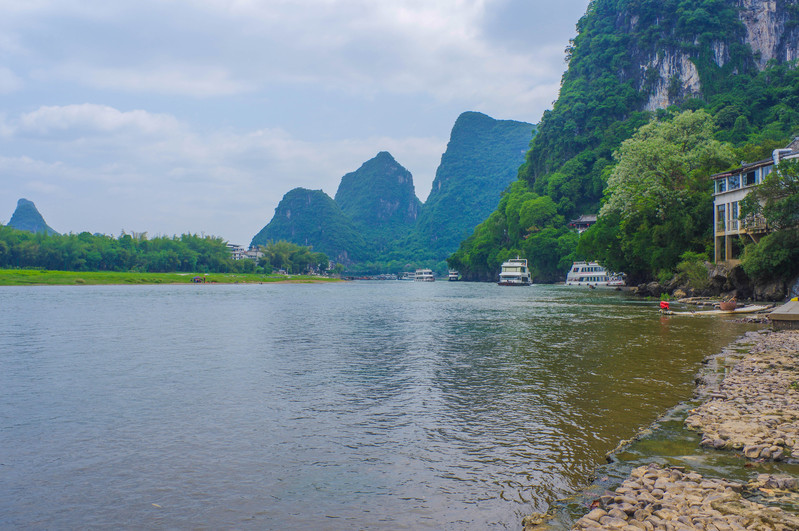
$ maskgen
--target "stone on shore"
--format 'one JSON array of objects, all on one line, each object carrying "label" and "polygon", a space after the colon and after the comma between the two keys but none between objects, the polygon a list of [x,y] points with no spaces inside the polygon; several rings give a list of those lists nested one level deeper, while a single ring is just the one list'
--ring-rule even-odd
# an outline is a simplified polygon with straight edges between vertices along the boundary
[{"label": "stone on shore", "polygon": [[[575,522],[573,529],[578,531],[608,529],[633,530],[672,530],[695,529],[722,531],[743,529],[762,530],[799,530],[799,516],[775,506],[768,506],[748,499],[753,494],[776,505],[799,506],[799,481],[795,476],[762,474],[745,485],[722,479],[707,478],[679,467],[664,468],[651,464],[633,470],[628,478],[614,493],[601,496],[589,513]],[[718,384],[707,374],[696,381],[703,389],[704,403],[692,411],[685,422],[686,427],[702,432],[702,445],[721,450],[734,450],[751,460],[799,459],[799,331],[791,331],[747,335],[747,341],[754,339],[754,344],[744,358],[736,363]]]},{"label": "stone on shore", "polygon": [[[678,467],[662,468],[655,464],[633,469],[629,478],[617,489],[613,497],[604,497],[599,501],[600,507],[595,508],[575,523],[573,529],[577,531],[616,529],[628,531],[637,530],[690,530],[697,529],[717,531],[742,529],[787,531],[799,529],[799,518],[779,508],[765,506],[746,499],[740,494],[745,485],[720,479],[710,479]],[[761,485],[772,485],[796,489],[796,481],[792,479],[763,475],[753,487]]]},{"label": "stone on shore", "polygon": [[687,427],[702,433],[702,446],[738,450],[749,460],[780,460],[787,457],[799,458],[799,331],[783,331],[769,334],[763,334],[752,348],[748,356],[733,367],[717,388],[710,390],[710,399],[691,412],[685,422]]}]

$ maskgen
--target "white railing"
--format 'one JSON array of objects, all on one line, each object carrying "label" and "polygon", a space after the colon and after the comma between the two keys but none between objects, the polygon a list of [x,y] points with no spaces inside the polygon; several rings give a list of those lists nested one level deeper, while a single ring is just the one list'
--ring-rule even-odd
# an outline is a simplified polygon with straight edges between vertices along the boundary
[{"label": "white railing", "polygon": [[745,230],[752,232],[759,232],[766,231],[768,228],[766,220],[760,216],[756,216],[758,217],[749,218],[742,220],[742,225]]}]

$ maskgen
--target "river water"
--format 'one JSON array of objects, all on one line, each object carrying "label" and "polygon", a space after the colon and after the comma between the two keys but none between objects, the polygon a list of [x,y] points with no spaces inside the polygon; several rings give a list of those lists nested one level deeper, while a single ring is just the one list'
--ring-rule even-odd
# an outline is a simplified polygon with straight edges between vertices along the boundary
[{"label": "river water", "polygon": [[721,318],[658,315],[656,302],[630,298],[616,292],[576,290],[562,286],[499,287],[490,283],[339,282],[335,284],[25,287],[0,287],[0,528],[92,528],[415,529],[518,529],[524,514],[546,511],[555,501],[586,485],[607,452],[693,392],[693,379],[703,359],[753,327]]}]

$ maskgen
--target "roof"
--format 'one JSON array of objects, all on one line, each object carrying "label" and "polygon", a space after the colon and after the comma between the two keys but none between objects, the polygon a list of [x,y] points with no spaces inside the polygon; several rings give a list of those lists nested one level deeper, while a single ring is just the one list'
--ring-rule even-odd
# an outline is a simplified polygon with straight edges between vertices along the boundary
[{"label": "roof", "polygon": [[712,175],[711,179],[715,180],[737,174],[746,173],[755,169],[773,164],[773,160],[774,159],[770,158],[759,161],[752,163],[742,163],[741,167]]},{"label": "roof", "polygon": [[595,214],[590,214],[586,215],[582,215],[578,218],[569,222],[570,224],[579,223],[595,223],[597,220],[597,215]]},{"label": "roof", "polygon": [[[734,175],[751,171],[761,167],[771,165],[775,163],[774,157],[761,160],[756,162],[750,163],[741,162],[741,167],[712,175],[711,179],[716,180]],[[785,158],[792,158],[799,155],[799,137],[797,137],[785,148],[774,151],[779,153],[776,160],[778,161]]]}]

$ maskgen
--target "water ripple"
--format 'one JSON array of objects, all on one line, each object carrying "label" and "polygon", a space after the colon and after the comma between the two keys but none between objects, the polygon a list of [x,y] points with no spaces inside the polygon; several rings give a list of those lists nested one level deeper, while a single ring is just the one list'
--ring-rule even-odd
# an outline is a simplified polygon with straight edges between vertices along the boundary
[{"label": "water ripple", "polygon": [[691,380],[701,357],[727,343],[743,327],[723,320],[660,320],[651,305],[612,294],[542,286],[516,290],[481,284],[383,282],[315,285],[0,288],[4,317],[0,327],[0,473],[0,527],[132,527],[436,529],[443,528],[516,529],[524,513],[543,510],[582,483],[611,447],[691,392]]}]

